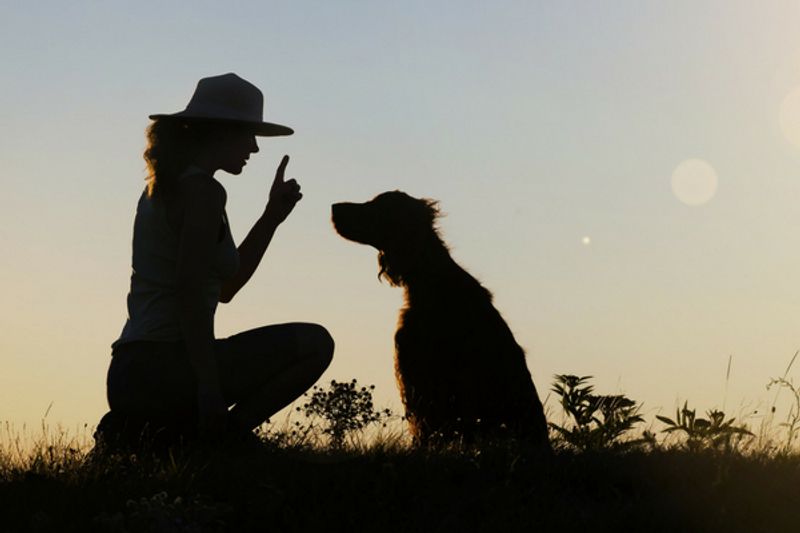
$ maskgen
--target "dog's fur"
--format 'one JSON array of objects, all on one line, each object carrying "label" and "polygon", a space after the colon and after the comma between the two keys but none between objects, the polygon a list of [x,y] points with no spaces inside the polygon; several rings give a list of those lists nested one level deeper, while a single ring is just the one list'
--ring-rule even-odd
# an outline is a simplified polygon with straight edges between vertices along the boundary
[{"label": "dog's fur", "polygon": [[492,302],[492,295],[452,259],[436,228],[436,220],[439,214],[437,202],[412,197],[400,191],[385,192],[365,204],[341,203],[332,206],[332,219],[337,232],[347,239],[377,248],[379,252],[380,277],[405,289],[405,304],[400,314],[395,340],[396,351],[395,366],[397,379],[412,434],[418,442],[429,442],[433,439],[473,439],[503,433],[525,440],[542,449],[549,449],[545,416],[525,361],[525,355]]}]

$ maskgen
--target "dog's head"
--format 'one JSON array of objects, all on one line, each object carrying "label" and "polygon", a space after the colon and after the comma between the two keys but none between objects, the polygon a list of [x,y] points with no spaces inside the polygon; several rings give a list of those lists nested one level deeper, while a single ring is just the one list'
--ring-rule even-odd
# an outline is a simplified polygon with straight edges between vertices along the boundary
[{"label": "dog's head", "polygon": [[380,276],[384,277],[393,285],[401,284],[406,273],[420,258],[431,243],[440,243],[435,224],[439,212],[437,202],[429,199],[418,199],[400,191],[391,191],[380,194],[370,201],[363,203],[337,203],[332,206],[332,221],[337,232],[346,239],[375,247],[379,252]]}]

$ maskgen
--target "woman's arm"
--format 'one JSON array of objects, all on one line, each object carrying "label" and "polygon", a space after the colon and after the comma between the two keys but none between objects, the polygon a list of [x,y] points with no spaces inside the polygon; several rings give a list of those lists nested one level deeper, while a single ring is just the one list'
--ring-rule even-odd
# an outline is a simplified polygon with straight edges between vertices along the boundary
[{"label": "woman's arm", "polygon": [[274,235],[276,229],[287,217],[301,198],[300,187],[294,179],[284,181],[284,173],[289,160],[289,156],[284,156],[277,170],[275,178],[271,188],[267,205],[263,214],[254,225],[238,248],[240,265],[236,274],[222,285],[220,295],[220,302],[225,303],[230,302],[236,293],[247,283],[258,266]]},{"label": "woman's arm", "polygon": [[233,297],[249,280],[259,264],[279,224],[273,217],[268,217],[266,211],[256,222],[238,248],[240,263],[239,268],[234,276],[223,283],[220,293],[220,302],[227,303],[231,301]]},{"label": "woman's arm", "polygon": [[214,352],[214,332],[213,313],[208,310],[204,292],[212,266],[217,238],[226,200],[225,191],[219,183],[207,177],[198,177],[184,181],[179,191],[184,208],[183,220],[180,236],[176,275],[178,293],[180,326],[185,340],[188,355],[196,375],[199,424],[201,432],[224,432],[227,416],[227,406],[222,395]]}]

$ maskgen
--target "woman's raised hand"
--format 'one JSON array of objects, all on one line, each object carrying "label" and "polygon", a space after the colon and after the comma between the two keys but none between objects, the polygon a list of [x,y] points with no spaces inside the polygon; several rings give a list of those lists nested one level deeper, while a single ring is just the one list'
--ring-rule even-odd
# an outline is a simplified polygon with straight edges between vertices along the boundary
[{"label": "woman's raised hand", "polygon": [[292,211],[296,204],[302,197],[300,190],[300,186],[294,178],[284,182],[284,176],[286,167],[289,161],[289,156],[285,155],[281,161],[277,170],[275,178],[270,190],[269,199],[264,214],[278,224],[284,221]]}]

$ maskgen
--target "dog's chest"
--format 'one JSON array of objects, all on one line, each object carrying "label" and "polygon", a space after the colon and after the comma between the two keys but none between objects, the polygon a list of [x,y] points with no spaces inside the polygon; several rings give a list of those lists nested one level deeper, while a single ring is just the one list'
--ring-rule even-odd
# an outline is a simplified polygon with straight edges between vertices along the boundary
[{"label": "dog's chest", "polygon": [[442,360],[450,360],[468,349],[470,325],[465,323],[460,315],[447,310],[421,306],[403,308],[399,314],[395,340],[396,356],[400,359],[405,360],[424,359],[429,361],[433,359]]}]

